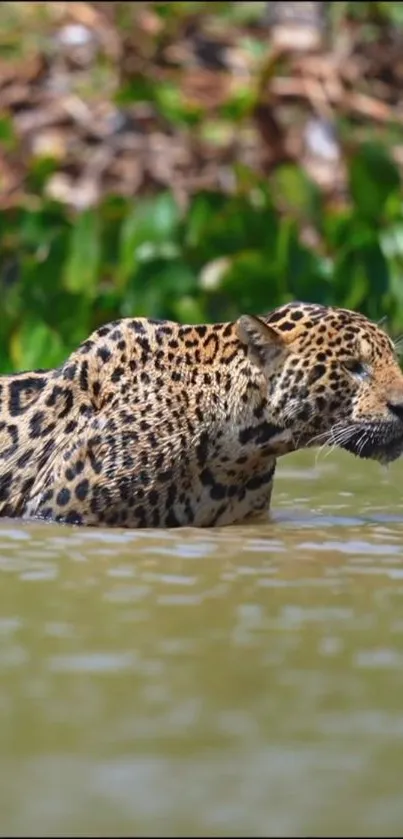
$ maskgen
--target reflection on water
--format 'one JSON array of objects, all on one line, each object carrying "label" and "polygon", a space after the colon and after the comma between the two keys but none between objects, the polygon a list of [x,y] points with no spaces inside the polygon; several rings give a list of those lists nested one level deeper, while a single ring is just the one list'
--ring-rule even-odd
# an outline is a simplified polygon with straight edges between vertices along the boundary
[{"label": "reflection on water", "polygon": [[259,525],[212,530],[150,531],[103,531],[5,521],[0,528],[0,827],[1,835],[208,836],[400,836],[403,822],[403,514],[401,499],[403,462],[388,470],[339,454],[318,461],[309,453],[286,459],[279,469],[271,519]]}]

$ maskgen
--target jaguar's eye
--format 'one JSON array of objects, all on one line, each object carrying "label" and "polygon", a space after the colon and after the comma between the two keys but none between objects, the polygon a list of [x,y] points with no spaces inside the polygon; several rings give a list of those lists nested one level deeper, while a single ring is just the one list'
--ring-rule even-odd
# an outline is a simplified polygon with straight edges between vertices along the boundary
[{"label": "jaguar's eye", "polygon": [[367,376],[369,372],[367,368],[363,363],[358,360],[354,359],[349,359],[344,361],[344,366],[349,372],[355,376],[362,378]]}]

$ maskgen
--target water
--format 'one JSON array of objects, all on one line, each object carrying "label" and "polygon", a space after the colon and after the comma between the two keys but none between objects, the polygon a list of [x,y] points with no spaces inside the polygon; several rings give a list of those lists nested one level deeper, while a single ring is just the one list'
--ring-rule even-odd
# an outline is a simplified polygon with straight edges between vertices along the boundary
[{"label": "water", "polygon": [[403,819],[403,461],[387,470],[340,453],[318,460],[312,452],[288,457],[279,465],[271,520],[254,526],[201,531],[111,531],[4,521],[0,529],[0,835],[25,836],[401,836]]}]

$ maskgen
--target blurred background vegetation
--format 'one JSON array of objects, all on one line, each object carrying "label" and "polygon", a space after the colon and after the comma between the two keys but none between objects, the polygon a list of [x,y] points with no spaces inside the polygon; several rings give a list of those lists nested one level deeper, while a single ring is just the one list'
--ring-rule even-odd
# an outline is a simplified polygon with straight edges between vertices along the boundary
[{"label": "blurred background vegetation", "polygon": [[376,320],[386,315],[391,335],[403,331],[403,208],[401,188],[403,157],[403,2],[274,3],[250,2],[43,2],[1,3],[0,69],[0,371],[56,365],[98,325],[115,317],[141,315],[195,322],[235,318],[240,312],[264,312],[291,298],[357,308]]}]

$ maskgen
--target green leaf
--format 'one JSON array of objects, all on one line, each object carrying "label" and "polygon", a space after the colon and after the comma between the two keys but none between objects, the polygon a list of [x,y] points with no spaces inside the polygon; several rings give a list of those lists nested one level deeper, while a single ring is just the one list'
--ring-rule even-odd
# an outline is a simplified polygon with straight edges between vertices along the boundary
[{"label": "green leaf", "polygon": [[228,267],[221,277],[218,288],[221,295],[235,302],[241,312],[258,312],[265,309],[274,307],[281,302],[280,285],[281,279],[276,271],[268,264],[266,256],[260,251],[249,250],[241,252],[232,257]]},{"label": "green leaf", "polygon": [[50,177],[57,169],[59,165],[58,159],[49,155],[42,155],[31,159],[27,179],[28,189],[41,195]]},{"label": "green leaf", "polygon": [[281,224],[275,253],[276,259],[276,272],[282,279],[281,289],[284,299],[292,298],[310,302],[330,303],[330,293],[328,277],[329,267],[326,260],[300,242],[297,225],[292,219],[284,218]]},{"label": "green leaf", "polygon": [[304,221],[310,220],[320,225],[322,218],[322,209],[319,189],[308,177],[301,167],[291,164],[281,165],[273,174],[271,182],[272,184],[273,192],[281,203],[281,206],[289,212],[303,217]]},{"label": "green leaf", "polygon": [[325,215],[323,219],[322,229],[324,238],[327,246],[332,251],[344,250],[347,243],[351,240],[358,225],[359,221],[356,214],[350,209],[343,209],[336,212],[329,210]]},{"label": "green leaf", "polygon": [[135,102],[153,101],[154,97],[154,87],[151,81],[146,76],[139,74],[134,74],[129,81],[125,82],[119,89],[115,97],[116,104],[122,107],[129,105]]},{"label": "green leaf", "polygon": [[168,255],[175,256],[177,251],[174,246],[177,236],[180,218],[179,209],[171,193],[162,193],[158,197],[141,201],[136,204],[123,223],[121,231],[118,260],[117,276],[119,287],[123,288],[131,276],[135,273],[139,263],[156,257],[162,245],[168,246]]},{"label": "green leaf", "polygon": [[14,127],[12,120],[8,117],[4,115],[0,117],[0,145],[4,150],[11,151],[15,150],[18,144],[18,139],[15,132]]},{"label": "green leaf", "polygon": [[216,192],[200,192],[191,201],[186,217],[186,223],[184,226],[184,235],[185,245],[190,248],[195,250],[205,245],[205,238],[212,219],[223,211],[226,205],[227,201],[226,197],[220,193]]},{"label": "green leaf", "polygon": [[255,92],[252,86],[251,85],[239,88],[233,93],[231,97],[226,100],[220,109],[220,115],[225,119],[231,120],[236,123],[251,113],[253,107],[255,103]]},{"label": "green leaf", "polygon": [[36,322],[28,315],[19,330],[13,336],[11,343],[11,356],[15,369],[24,370],[37,369],[41,367],[50,368],[57,366],[62,362],[67,354],[64,349],[59,335],[43,322]]},{"label": "green leaf", "polygon": [[140,263],[136,275],[132,280],[127,289],[124,304],[124,315],[145,315],[149,314],[153,317],[172,317],[176,303],[184,296],[194,295],[197,291],[197,278],[189,266],[179,260],[168,261],[163,259],[157,259]]},{"label": "green leaf", "polygon": [[366,242],[362,241],[358,244],[350,247],[336,259],[333,281],[333,288],[336,305],[342,305],[348,308],[359,309],[372,318],[378,317],[382,311],[383,300],[389,289],[389,267],[378,240],[374,237],[368,237]]},{"label": "green leaf", "polygon": [[100,220],[96,210],[90,209],[83,212],[77,217],[71,234],[69,252],[64,272],[64,284],[66,289],[72,292],[84,292],[86,296],[91,298],[94,294],[100,270],[101,243],[100,238]]},{"label": "green leaf", "polygon": [[186,239],[187,244],[192,243],[191,257],[199,267],[219,257],[257,248],[265,251],[267,255],[272,254],[278,233],[278,216],[267,199],[262,194],[253,197],[240,195],[217,202],[217,208],[213,205],[211,213],[209,210],[211,206],[209,197],[204,196],[196,201],[190,211],[188,221],[189,232]]},{"label": "green leaf", "polygon": [[349,180],[351,196],[357,210],[363,217],[375,223],[382,222],[389,199],[393,200],[393,196],[400,191],[400,177],[398,168],[393,162],[385,148],[373,143],[368,143],[361,146],[350,162],[349,171]]},{"label": "green leaf", "polygon": [[196,324],[204,323],[207,318],[205,309],[201,301],[189,295],[181,298],[172,304],[173,317],[181,323]]},{"label": "green leaf", "polygon": [[180,86],[166,81],[163,84],[154,88],[154,100],[158,110],[164,118],[175,124],[185,124],[194,125],[198,123],[203,113],[202,109],[196,105],[185,103]]}]

